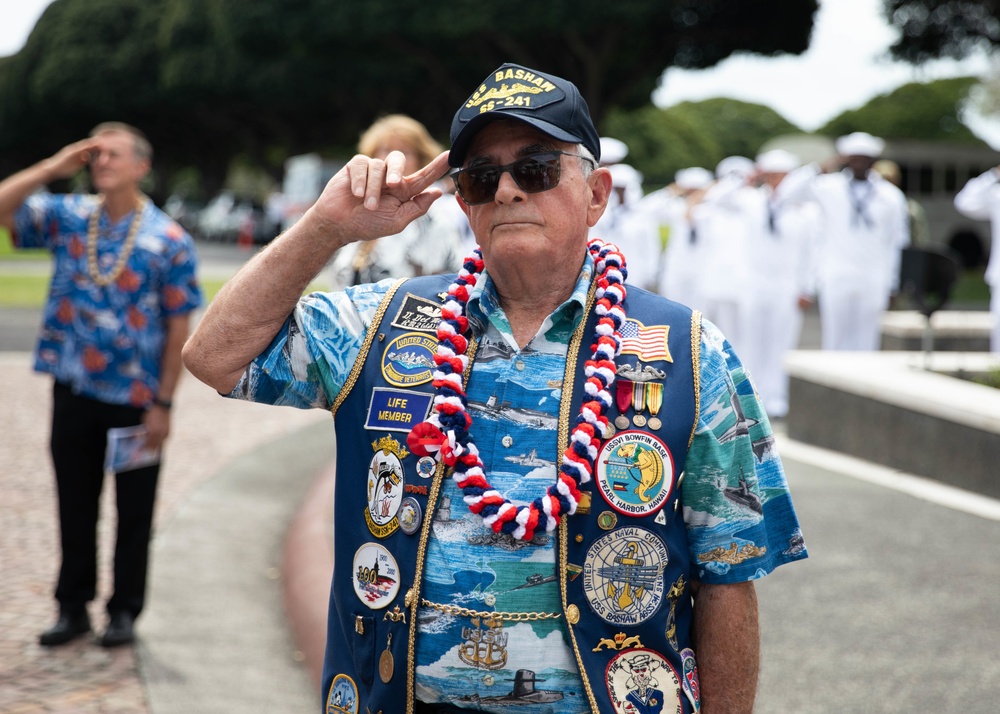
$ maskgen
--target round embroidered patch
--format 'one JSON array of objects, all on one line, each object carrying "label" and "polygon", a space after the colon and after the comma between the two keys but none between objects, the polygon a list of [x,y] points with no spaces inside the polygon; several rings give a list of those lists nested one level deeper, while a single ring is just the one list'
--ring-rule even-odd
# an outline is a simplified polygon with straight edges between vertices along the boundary
[{"label": "round embroidered patch", "polygon": [[596,540],[587,551],[583,569],[583,587],[589,605],[597,615],[607,622],[616,625],[636,625],[649,619],[659,608],[664,598],[663,572],[668,560],[667,546],[657,535],[643,528],[625,526],[609,533]]},{"label": "round embroidered patch", "polygon": [[326,710],[326,714],[358,714],[358,692],[356,684],[348,675],[339,674],[334,677],[328,697]]},{"label": "round embroidered patch", "polygon": [[637,648],[625,651],[613,658],[607,668],[606,673],[609,696],[618,714],[639,712],[682,713],[680,683],[675,670],[661,654],[649,649]]},{"label": "round embroidered patch", "polygon": [[389,551],[378,543],[368,543],[361,546],[355,554],[353,561],[353,583],[356,594],[363,603],[373,609],[381,609],[387,607],[396,596],[400,588],[400,576],[397,563]]},{"label": "round embroidered patch", "polygon": [[386,347],[383,353],[381,364],[381,372],[386,381],[395,386],[406,387],[423,384],[432,381],[435,367],[433,357],[437,349],[437,342],[430,335],[411,332],[395,338]]},{"label": "round embroidered patch", "polygon": [[418,501],[413,497],[405,497],[402,502],[399,510],[398,517],[400,528],[406,535],[413,535],[419,530],[422,520],[422,510]]},{"label": "round embroidered patch", "polygon": [[654,513],[661,508],[670,496],[674,486],[673,461],[669,450],[663,442],[651,434],[639,431],[630,430],[618,433],[604,444],[599,455],[596,471],[596,482],[601,494],[611,507],[625,515],[640,517]]},{"label": "round embroidered patch", "polygon": [[433,457],[427,456],[419,458],[416,464],[416,472],[420,478],[431,478],[433,475],[437,464]]}]

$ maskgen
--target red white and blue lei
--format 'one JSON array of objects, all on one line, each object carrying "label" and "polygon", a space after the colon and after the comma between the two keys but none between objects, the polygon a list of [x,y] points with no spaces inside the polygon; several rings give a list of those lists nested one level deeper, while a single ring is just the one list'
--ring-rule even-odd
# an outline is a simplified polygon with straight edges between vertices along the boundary
[{"label": "red white and blue lei", "polygon": [[614,244],[592,239],[587,243],[598,273],[594,309],[598,318],[591,344],[591,357],[585,363],[585,396],[571,433],[555,483],[547,488],[544,494],[526,505],[516,506],[494,489],[489,483],[475,443],[469,431],[472,421],[463,384],[463,376],[469,366],[468,348],[470,332],[466,309],[470,291],[481,278],[484,266],[479,248],[468,258],[443,301],[441,320],[437,329],[438,343],[433,385],[436,391],[433,412],[429,418],[412,429],[407,440],[410,451],[418,456],[429,456],[453,469],[452,476],[464,494],[464,501],[495,533],[503,532],[523,541],[531,541],[537,529],[552,531],[558,526],[561,514],[574,514],[580,501],[579,486],[591,480],[601,440],[609,437],[612,429],[606,415],[613,404],[612,390],[621,343],[620,329],[627,318],[622,304],[626,296],[625,282],[627,271],[624,257]]}]

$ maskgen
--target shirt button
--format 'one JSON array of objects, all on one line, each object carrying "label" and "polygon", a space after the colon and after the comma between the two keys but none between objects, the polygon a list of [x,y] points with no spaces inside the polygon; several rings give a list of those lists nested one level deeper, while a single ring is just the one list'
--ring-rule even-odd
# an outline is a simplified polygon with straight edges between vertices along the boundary
[{"label": "shirt button", "polygon": [[513,438],[509,435],[505,435],[501,440],[502,445],[509,448],[513,443]]},{"label": "shirt button", "polygon": [[496,601],[496,596],[491,593],[487,593],[484,597],[484,601],[486,605],[491,607],[495,605]]},{"label": "shirt button", "polygon": [[491,686],[495,683],[495,679],[493,675],[486,674],[482,680],[485,686]]},{"label": "shirt button", "polygon": [[522,372],[525,368],[525,363],[521,360],[517,360],[514,365],[517,370]]}]

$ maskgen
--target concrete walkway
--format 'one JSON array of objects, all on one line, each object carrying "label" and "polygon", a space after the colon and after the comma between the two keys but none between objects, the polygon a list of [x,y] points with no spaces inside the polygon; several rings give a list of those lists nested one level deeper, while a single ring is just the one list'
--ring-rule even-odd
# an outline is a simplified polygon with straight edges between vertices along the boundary
[{"label": "concrete walkway", "polygon": [[[137,622],[138,647],[103,650],[86,637],[60,648],[40,648],[36,636],[53,622],[57,611],[52,595],[58,564],[58,531],[52,470],[47,450],[51,379],[32,373],[30,353],[0,353],[0,574],[0,713],[13,714],[56,712],[115,714],[316,711],[319,699],[290,635],[281,592],[281,555],[285,529],[317,472],[331,457],[330,418],[325,414],[228,401],[188,375],[182,381],[177,394],[174,420],[161,474],[147,607]],[[105,626],[114,520],[113,482],[110,478],[102,498],[98,600],[91,604],[90,615],[98,632]]]}]

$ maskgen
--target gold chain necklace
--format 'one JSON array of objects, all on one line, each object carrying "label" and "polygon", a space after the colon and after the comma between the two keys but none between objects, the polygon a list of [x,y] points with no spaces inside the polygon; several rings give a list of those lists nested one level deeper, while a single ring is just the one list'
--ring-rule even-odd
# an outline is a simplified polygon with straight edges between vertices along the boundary
[{"label": "gold chain necklace", "polygon": [[116,280],[122,272],[133,249],[136,237],[148,199],[144,196],[141,196],[136,207],[130,224],[125,242],[115,264],[109,273],[101,273],[97,261],[97,244],[99,219],[104,207],[104,198],[99,199],[96,209],[91,213],[88,223],[87,246],[88,271],[92,280],[98,285],[102,287],[108,286]]}]

